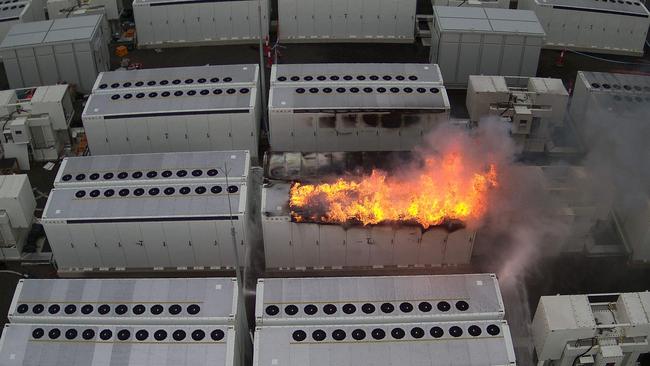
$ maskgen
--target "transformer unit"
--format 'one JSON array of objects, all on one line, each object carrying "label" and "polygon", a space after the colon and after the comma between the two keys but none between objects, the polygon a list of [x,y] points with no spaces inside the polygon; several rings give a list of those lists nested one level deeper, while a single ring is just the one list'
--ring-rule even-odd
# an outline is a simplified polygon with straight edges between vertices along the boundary
[{"label": "transformer unit", "polygon": [[515,365],[515,356],[511,336],[507,323],[502,320],[487,321],[393,324],[374,325],[370,324],[291,326],[265,326],[256,328],[253,366],[267,365],[294,366],[303,365],[308,362],[311,366],[328,366],[334,364],[342,366],[365,366],[391,364],[410,365],[429,365],[433,362],[438,365]]},{"label": "transformer unit", "polygon": [[236,366],[239,362],[239,355],[237,351],[235,331],[232,326],[184,325],[171,326],[95,325],[53,325],[9,324],[4,327],[0,341],[0,364],[8,366],[97,366],[115,363],[126,366],[156,365],[167,366]]},{"label": "transformer unit", "polygon": [[[268,0],[205,1],[201,0],[133,0],[133,7],[134,17],[137,29],[138,46],[146,48],[200,46],[207,45],[253,43],[257,44],[260,37],[268,37],[269,33],[270,11]],[[260,11],[262,17],[261,22],[259,18]],[[260,23],[263,28],[260,33]],[[257,9],[261,3],[261,10]]]},{"label": "transformer unit", "polygon": [[[478,123],[482,119],[490,116],[504,120],[510,125],[510,133],[521,152],[552,152],[553,147],[552,136],[555,129],[563,127],[569,95],[561,80],[548,78],[532,78],[470,75],[466,103],[471,123]],[[522,84],[526,84],[526,87],[518,87]]]},{"label": "transformer unit", "polygon": [[398,64],[338,64],[329,66],[317,65],[286,65],[276,66],[272,73],[269,101],[269,138],[272,151],[391,151],[410,150],[422,142],[424,135],[437,126],[448,121],[450,106],[438,67],[434,65]]},{"label": "transformer unit", "polygon": [[0,178],[0,260],[17,259],[21,258],[22,250],[28,234],[34,220],[34,211],[36,207],[36,203],[29,180],[27,175],[2,175]]},{"label": "transformer unit", "polygon": [[494,274],[468,274],[466,275],[354,277],[290,278],[267,278],[258,280],[256,303],[256,322],[257,326],[278,325],[374,323],[399,323],[462,320],[503,319],[505,313],[498,282]]},{"label": "transformer unit", "polygon": [[409,43],[414,42],[416,6],[416,0],[395,1],[391,0],[365,0],[361,1],[353,0],[338,1],[332,0],[307,2],[292,0],[278,0],[278,19],[279,25],[278,38],[283,42],[378,42]]},{"label": "transformer unit", "polygon": [[108,35],[103,34],[101,14],[61,19],[15,24],[11,29],[0,45],[0,53],[11,88],[19,88],[43,85],[52,85],[63,82],[73,86],[78,91],[84,93],[90,92],[98,73],[109,69]]},{"label": "transformer unit", "polygon": [[532,335],[540,366],[563,365],[627,366],[636,365],[639,355],[650,351],[649,341],[650,335],[650,292],[629,293],[552,296],[541,296],[532,324]]},{"label": "transformer unit", "polygon": [[54,187],[61,188],[76,186],[82,187],[97,186],[109,186],[117,183],[137,185],[146,184],[170,184],[188,182],[198,183],[203,182],[247,182],[250,166],[249,151],[216,151],[209,152],[165,153],[143,154],[108,155],[77,157],[68,157],[63,160],[54,181]]},{"label": "transformer unit", "polygon": [[431,42],[430,62],[439,65],[447,87],[467,88],[469,75],[489,75],[536,76],[540,51],[545,35],[544,31],[533,11],[486,8],[434,6]]},{"label": "transformer unit", "polygon": [[646,38],[650,24],[650,14],[642,1],[603,1],[581,0],[519,0],[518,8],[531,10],[535,12],[546,32],[546,39],[543,48],[562,49],[569,49],[590,52],[639,56],[643,56]]},{"label": "transformer unit", "polygon": [[424,230],[419,226],[397,226],[383,225],[361,226],[345,226],[341,224],[294,222],[289,209],[289,197],[290,183],[272,182],[266,184],[262,190],[262,225],[264,241],[265,261],[267,269],[321,268],[405,266],[432,266],[468,264],[471,258],[475,235],[475,231],[465,228],[450,231],[445,227],[435,227]]},{"label": "transformer unit", "polygon": [[[110,72],[100,76],[94,92],[89,98],[82,116],[90,150],[94,155],[157,152],[173,152],[241,149],[249,150],[253,159],[257,158],[261,98],[258,92],[257,65],[238,65],[238,73],[228,76],[234,67],[205,66],[201,71],[190,67],[191,72],[204,75],[196,79],[190,78],[163,79],[163,73],[180,73],[178,69],[137,72],[120,72],[112,77]],[[120,83],[116,79],[124,79],[130,73],[130,80]]]},{"label": "transformer unit", "polygon": [[52,324],[153,324],[157,325],[168,324],[234,325],[237,312],[237,284],[235,278],[177,278],[173,279],[28,279],[19,281],[9,311],[8,319],[13,323]]},{"label": "transformer unit", "polygon": [[479,7],[502,8],[506,8],[506,9],[510,7],[510,0],[433,0],[432,4],[435,6],[450,6],[457,7],[461,6],[468,7]]},{"label": "transformer unit", "polygon": [[41,87],[0,91],[0,116],[4,121],[4,126],[0,140],[5,158],[16,158],[21,169],[30,170],[30,160],[37,161],[48,161],[57,160],[65,144],[69,142],[69,134],[68,129],[74,113],[71,95],[68,85],[54,85]]},{"label": "transformer unit", "polygon": [[[223,178],[205,179],[151,180],[140,182],[136,180],[121,182],[119,173],[116,181],[106,181],[102,184],[93,183],[83,186],[61,184],[51,192],[43,214],[42,222],[60,270],[86,270],[96,268],[134,269],[193,268],[230,268],[236,265],[231,228],[234,232],[239,258],[242,264],[248,247],[249,205],[247,182],[235,179],[227,183]],[[92,169],[86,175],[95,173]]]}]

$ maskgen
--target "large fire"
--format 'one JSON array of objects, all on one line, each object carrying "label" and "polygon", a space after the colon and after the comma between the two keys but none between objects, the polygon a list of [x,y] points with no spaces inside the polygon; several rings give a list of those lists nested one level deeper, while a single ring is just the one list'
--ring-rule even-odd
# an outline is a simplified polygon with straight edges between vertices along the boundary
[{"label": "large fire", "polygon": [[488,190],[498,185],[496,165],[488,163],[480,169],[471,168],[462,153],[456,152],[440,156],[427,157],[421,167],[409,174],[407,179],[403,176],[392,176],[381,170],[373,170],[371,174],[357,179],[339,179],[333,183],[311,184],[294,183],[290,190],[290,206],[293,220],[300,221],[338,223],[357,222],[364,225],[397,222],[406,222],[417,223],[426,228],[454,220],[466,221],[482,217],[487,209]]}]

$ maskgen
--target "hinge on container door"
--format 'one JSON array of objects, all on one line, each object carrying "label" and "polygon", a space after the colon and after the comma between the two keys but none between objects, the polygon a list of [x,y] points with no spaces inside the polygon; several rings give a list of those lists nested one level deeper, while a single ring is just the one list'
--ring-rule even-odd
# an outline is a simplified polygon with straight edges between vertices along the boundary
[{"label": "hinge on container door", "polygon": [[319,245],[319,240],[316,240],[316,245]]},{"label": "hinge on container door", "polygon": [[184,135],[186,140],[187,138],[188,140],[188,135],[187,134]]},{"label": "hinge on container door", "polygon": [[189,246],[192,246],[192,242],[190,241],[188,241]]},{"label": "hinge on container door", "polygon": [[106,136],[105,140],[108,144],[108,138]]},{"label": "hinge on container door", "polygon": [[311,18],[314,19],[315,19],[314,15],[312,13]]},{"label": "hinge on container door", "polygon": [[129,141],[129,137],[128,136],[126,137],[125,138],[127,142]]},{"label": "hinge on container door", "polygon": [[289,244],[291,246],[292,246],[292,242],[290,239]]},{"label": "hinge on container door", "polygon": [[143,240],[140,240],[136,242],[136,245],[143,246]]},{"label": "hinge on container door", "polygon": [[214,244],[214,246],[218,246],[218,243],[215,239]]},{"label": "hinge on container door", "polygon": [[164,240],[162,243],[163,247],[166,247],[166,243]]},{"label": "hinge on container door", "polygon": [[401,136],[401,131],[398,131],[398,136]]},{"label": "hinge on container door", "polygon": [[148,135],[146,138],[147,141],[150,141],[150,137]]},{"label": "hinge on container door", "polygon": [[231,137],[232,137],[232,136],[231,132],[228,132],[228,136]]},{"label": "hinge on container door", "polygon": [[315,130],[313,133],[314,136],[317,136]]},{"label": "hinge on container door", "polygon": [[74,244],[72,243],[70,243],[72,249],[73,247],[74,249]]},{"label": "hinge on container door", "polygon": [[294,132],[292,131],[290,134],[290,136],[294,137],[292,136],[294,136]]},{"label": "hinge on container door", "polygon": [[94,247],[96,247],[97,249],[98,246],[96,242],[94,243]]},{"label": "hinge on container door", "polygon": [[165,139],[168,139],[168,135],[169,136],[167,132],[165,133],[164,134]]},{"label": "hinge on container door", "polygon": [[118,242],[118,247],[122,247],[121,242]]},{"label": "hinge on container door", "polygon": [[210,139],[208,138],[210,138],[210,134],[208,133],[206,133],[206,138]]}]

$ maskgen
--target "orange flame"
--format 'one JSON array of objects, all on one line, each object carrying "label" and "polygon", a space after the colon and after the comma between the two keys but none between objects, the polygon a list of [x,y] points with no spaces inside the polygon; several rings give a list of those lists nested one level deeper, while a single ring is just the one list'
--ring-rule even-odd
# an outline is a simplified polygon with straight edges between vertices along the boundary
[{"label": "orange flame", "polygon": [[488,168],[474,171],[465,164],[464,157],[459,153],[451,153],[441,158],[430,157],[425,160],[423,166],[407,179],[400,179],[380,170],[373,170],[370,175],[357,180],[338,179],[335,183],[314,185],[295,182],[290,189],[290,205],[292,217],[297,221],[344,223],[350,221],[357,221],[365,225],[392,222],[416,222],[425,228],[441,224],[448,220],[456,220],[465,221],[482,217],[487,210],[487,194],[489,189],[498,185],[496,168],[495,164],[487,164]]}]

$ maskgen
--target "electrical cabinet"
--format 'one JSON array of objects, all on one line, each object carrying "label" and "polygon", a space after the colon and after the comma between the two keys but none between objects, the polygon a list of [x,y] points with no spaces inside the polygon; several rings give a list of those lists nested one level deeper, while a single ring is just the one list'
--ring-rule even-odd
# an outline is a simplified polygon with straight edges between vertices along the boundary
[{"label": "electrical cabinet", "polygon": [[[116,269],[215,268],[233,268],[237,256],[242,264],[249,247],[249,205],[253,204],[248,198],[248,155],[242,152],[218,153],[205,152],[184,154],[156,154],[148,156],[96,157],[75,158],[64,161],[56,180],[56,187],[48,198],[42,221],[60,271],[81,271],[99,268]],[[244,175],[223,177],[226,168],[234,175],[238,172]],[[223,166],[205,166],[224,162]],[[233,239],[238,251],[233,251]],[[116,161],[123,165],[116,169]],[[186,165],[184,169],[178,169],[180,164]],[[233,162],[227,168],[225,161]]]},{"label": "electrical cabinet", "polygon": [[52,85],[64,82],[74,87],[78,91],[84,93],[90,92],[98,73],[109,69],[108,35],[102,33],[102,15],[89,15],[51,20],[16,24],[11,28],[0,45],[0,53],[11,88],[18,88],[45,85]]},{"label": "electrical cabinet", "polygon": [[105,73],[100,76],[87,103],[82,116],[90,150],[94,155],[243,149],[249,150],[253,158],[257,158],[259,129],[261,114],[258,73],[258,65],[233,65],[223,67],[219,66],[189,67],[187,76],[181,76],[185,68],[159,69],[128,72]]},{"label": "electrical cabinet", "polygon": [[[268,0],[234,0],[230,1],[174,0],[133,0],[133,9],[137,32],[138,46],[146,48],[175,47],[246,43],[257,43],[260,37],[267,38],[269,33],[270,11]],[[259,17],[260,12],[262,17],[261,23]],[[260,33],[260,23],[263,29]],[[261,10],[257,9],[260,4]]]},{"label": "electrical cabinet", "polygon": [[434,11],[431,41],[430,62],[439,65],[447,87],[454,88],[467,88],[469,75],[536,76],[540,51],[545,35],[544,31],[534,12],[523,10],[463,7],[434,6]]},{"label": "electrical cabinet", "polygon": [[[466,228],[450,231],[441,227],[428,228],[425,232],[419,227],[400,226],[396,227],[378,225],[374,226],[353,226],[349,227],[337,224],[326,224],[295,222],[292,220],[289,208],[289,195],[290,183],[271,182],[262,188],[262,226],[264,242],[266,268],[275,269],[318,268],[322,267],[335,268],[349,267],[420,266],[436,266],[469,264],[472,254],[475,232]],[[412,255],[405,255],[406,251]]]},{"label": "electrical cabinet", "polygon": [[501,319],[492,321],[408,323],[386,324],[366,324],[287,326],[264,326],[256,328],[254,344],[254,366],[274,364],[292,366],[303,365],[308,359],[311,366],[326,366],[335,363],[341,366],[366,366],[390,363],[394,364],[419,365],[431,364],[433,355],[436,364],[447,365],[516,365],[511,335],[507,323]]},{"label": "electrical cabinet", "polygon": [[398,151],[409,150],[421,143],[425,135],[437,126],[448,121],[450,105],[437,65],[413,64],[335,64],[327,66],[317,65],[276,65],[272,71],[269,99],[269,138],[272,151]]},{"label": "electrical cabinet", "polygon": [[122,365],[201,366],[215,365],[222,366],[233,366],[238,364],[239,356],[236,352],[237,337],[232,326],[185,325],[169,326],[97,325],[41,324],[6,324],[0,342],[0,364],[11,366],[32,366],[39,365],[62,366],[98,366],[118,362]]},{"label": "electrical cabinet", "polygon": [[568,49],[587,52],[640,56],[644,56],[644,49],[650,21],[650,13],[642,1],[603,1],[581,0],[520,0],[517,5],[521,9],[531,10],[535,12],[546,32],[544,48],[559,49]]},{"label": "electrical cabinet", "polygon": [[9,311],[8,319],[13,323],[52,324],[172,324],[233,325],[237,309],[237,286],[235,278],[176,278],[172,279],[25,279],[19,281]]},{"label": "electrical cabinet", "polygon": [[416,1],[412,0],[401,1],[389,0],[338,0],[316,1],[278,0],[278,21],[279,25],[278,38],[283,42],[377,42],[410,43],[414,41],[415,27]]},{"label": "electrical cabinet", "polygon": [[298,278],[266,278],[258,280],[255,315],[257,325],[338,324],[361,323],[398,323],[461,320],[503,319],[505,313],[498,282],[494,274],[464,274],[463,275],[413,276],[346,277]]}]

